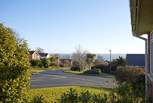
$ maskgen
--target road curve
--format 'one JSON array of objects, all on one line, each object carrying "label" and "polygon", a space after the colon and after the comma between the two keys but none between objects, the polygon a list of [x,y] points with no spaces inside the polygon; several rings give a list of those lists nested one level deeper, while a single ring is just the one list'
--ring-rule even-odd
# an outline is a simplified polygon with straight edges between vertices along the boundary
[{"label": "road curve", "polygon": [[91,76],[79,75],[66,73],[65,74],[63,70],[49,70],[51,71],[46,71],[39,74],[36,74],[32,75],[31,84],[31,88],[40,88],[49,87],[66,86],[86,86],[97,87],[112,88],[116,86],[116,84],[114,78],[112,76],[108,75],[100,77],[96,76]]}]

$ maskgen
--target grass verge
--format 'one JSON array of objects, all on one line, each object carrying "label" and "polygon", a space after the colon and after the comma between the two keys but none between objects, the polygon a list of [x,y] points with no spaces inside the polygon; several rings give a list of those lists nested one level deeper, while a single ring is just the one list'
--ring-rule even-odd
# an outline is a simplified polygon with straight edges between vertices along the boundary
[{"label": "grass verge", "polygon": [[33,74],[37,74],[46,70],[45,68],[33,67],[31,67],[31,73]]},{"label": "grass verge", "polygon": [[83,74],[83,71],[76,71],[68,70],[64,70],[64,73],[68,73],[75,74],[79,74],[79,75]]},{"label": "grass verge", "polygon": [[64,68],[58,67],[52,66],[54,67],[43,68],[45,67],[39,68],[41,67],[31,67],[31,73],[34,74],[38,74],[45,71],[50,70],[60,70]]},{"label": "grass verge", "polygon": [[48,103],[58,103],[58,101],[61,95],[66,92],[71,88],[75,89],[79,94],[81,91],[85,91],[87,90],[91,93],[96,94],[109,93],[113,90],[111,89],[100,88],[92,87],[88,87],[72,86],[66,86],[64,87],[59,87],[45,88],[31,89],[29,93],[29,94],[31,101],[34,97],[35,96],[39,96],[43,95],[47,100],[48,101],[50,102]]}]

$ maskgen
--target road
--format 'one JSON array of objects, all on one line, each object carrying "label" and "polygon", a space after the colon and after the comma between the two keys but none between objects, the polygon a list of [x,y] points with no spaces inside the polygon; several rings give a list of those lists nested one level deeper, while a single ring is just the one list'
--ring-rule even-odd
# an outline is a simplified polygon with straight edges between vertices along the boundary
[{"label": "road", "polygon": [[65,74],[63,70],[57,70],[51,71],[52,70],[48,71],[42,72],[40,74],[36,74],[32,75],[31,84],[31,88],[38,88],[49,87],[66,86],[84,86],[99,87],[112,88],[116,85],[114,81],[115,81],[113,77],[109,75],[105,75],[100,77],[101,76],[91,76],[79,75],[66,73]]}]

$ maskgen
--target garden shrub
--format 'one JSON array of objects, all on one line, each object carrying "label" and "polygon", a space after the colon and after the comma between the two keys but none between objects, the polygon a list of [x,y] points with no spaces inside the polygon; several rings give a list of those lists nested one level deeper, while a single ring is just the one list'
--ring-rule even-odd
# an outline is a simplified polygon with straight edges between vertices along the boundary
[{"label": "garden shrub", "polygon": [[100,72],[106,73],[110,73],[110,66],[109,65],[99,64],[100,65],[96,65],[91,68],[92,69],[98,69],[102,71]]},{"label": "garden shrub", "polygon": [[91,93],[88,92],[90,91],[83,91],[80,93],[79,100],[80,101],[82,102],[80,103],[90,103],[91,99],[92,101],[92,97]]},{"label": "garden shrub", "polygon": [[131,88],[128,90],[124,90],[124,89],[122,90],[127,92],[124,94],[130,93],[130,95],[132,94],[134,98],[141,98],[142,100],[143,101],[145,97],[145,79],[144,70],[143,68],[133,67],[119,67],[115,75],[116,78],[121,86],[123,86],[123,87],[128,85],[129,86],[125,88]]},{"label": "garden shrub", "polygon": [[118,67],[119,66],[126,66],[127,62],[125,61],[127,60],[122,57],[120,55],[118,58],[113,60],[111,64],[112,64]]},{"label": "garden shrub", "polygon": [[64,92],[60,99],[60,103],[145,103],[143,99],[140,97],[136,97],[134,96],[131,88],[132,88],[130,84],[124,83],[118,87],[113,91],[107,94],[101,94],[103,93],[97,94],[92,94],[91,92],[85,91],[78,93],[77,93],[75,89],[71,89],[65,93]]},{"label": "garden shrub", "polygon": [[30,74],[29,69],[30,66],[29,61],[29,54],[27,46],[27,44],[25,41],[25,40],[18,39],[15,35],[15,34],[11,29],[6,27],[2,24],[0,24],[0,102],[5,103],[20,103],[25,102],[27,98],[26,97],[28,96],[26,96],[29,85]]},{"label": "garden shrub", "polygon": [[80,71],[81,70],[80,66],[74,66],[70,68],[72,69],[70,70],[75,71]]},{"label": "garden shrub", "polygon": [[94,94],[92,98],[93,98],[93,103],[107,103],[108,97],[107,95],[102,95],[100,94],[96,95]]},{"label": "garden shrub", "polygon": [[46,68],[48,68],[50,63],[49,60],[50,59],[44,58],[41,60],[43,66]]},{"label": "garden shrub", "polygon": [[60,103],[78,103],[78,94],[75,89],[70,88],[70,90],[66,93],[65,93],[61,96]]},{"label": "garden shrub", "polygon": [[30,61],[32,66],[44,67],[43,66],[43,64],[41,60],[32,60]]},{"label": "garden shrub", "polygon": [[35,96],[32,101],[31,103],[49,103],[43,95],[39,96]]},{"label": "garden shrub", "polygon": [[101,74],[101,70],[99,69],[93,69],[85,71],[84,70],[84,74],[88,74],[99,75]]}]

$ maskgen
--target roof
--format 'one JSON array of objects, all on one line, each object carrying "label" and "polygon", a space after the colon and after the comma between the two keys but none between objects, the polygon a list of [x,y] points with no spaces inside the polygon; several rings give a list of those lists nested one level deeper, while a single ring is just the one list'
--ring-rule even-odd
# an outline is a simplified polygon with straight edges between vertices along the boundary
[{"label": "roof", "polygon": [[133,35],[139,35],[146,34],[150,33],[153,29],[153,0],[130,0],[130,5],[131,19],[132,29]]},{"label": "roof", "polygon": [[145,64],[145,54],[127,54],[126,57],[127,65],[132,66],[143,66],[144,68]]},{"label": "roof", "polygon": [[40,56],[43,57],[47,56],[48,53],[39,53]]},{"label": "roof", "polygon": [[36,51],[29,51],[30,54],[32,54]]}]

